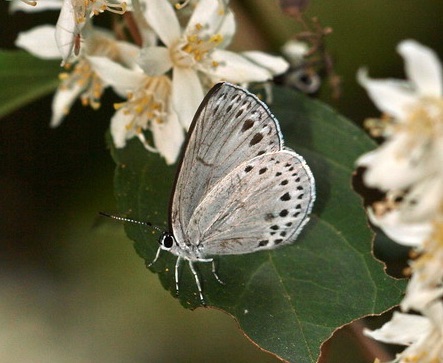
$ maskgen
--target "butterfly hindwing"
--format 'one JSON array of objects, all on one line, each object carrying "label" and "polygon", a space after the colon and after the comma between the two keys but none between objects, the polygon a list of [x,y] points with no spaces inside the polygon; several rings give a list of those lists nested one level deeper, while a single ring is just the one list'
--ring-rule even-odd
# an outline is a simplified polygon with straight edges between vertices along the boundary
[{"label": "butterfly hindwing", "polygon": [[277,152],[261,155],[241,164],[218,182],[197,207],[193,214],[188,227],[188,237],[192,244],[202,244],[201,249],[205,255],[242,254],[265,249],[272,249],[292,242],[308,219],[315,197],[313,177],[305,161],[297,154],[289,149]]}]

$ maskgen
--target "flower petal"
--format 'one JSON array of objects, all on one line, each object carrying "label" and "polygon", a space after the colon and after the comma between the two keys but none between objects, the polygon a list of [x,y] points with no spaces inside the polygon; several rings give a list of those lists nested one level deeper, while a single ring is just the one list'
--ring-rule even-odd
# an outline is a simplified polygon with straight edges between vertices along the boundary
[{"label": "flower petal", "polygon": [[382,229],[385,234],[394,241],[405,246],[421,246],[425,239],[429,236],[432,231],[432,223],[406,223],[401,220],[400,212],[396,210],[388,212],[381,216],[376,216],[371,208],[368,208],[367,212],[370,221],[376,226]]},{"label": "flower petal", "polygon": [[42,0],[38,2],[36,6],[31,6],[19,0],[12,0],[9,9],[10,13],[18,11],[22,11],[31,13],[33,12],[37,12],[49,10],[54,10],[61,9],[62,5],[62,0]]},{"label": "flower petal", "polygon": [[296,40],[288,40],[283,46],[281,50],[283,54],[289,61],[293,67],[296,67],[303,63],[304,58],[307,54],[309,50],[308,45],[304,42]]},{"label": "flower petal", "polygon": [[244,57],[236,53],[224,50],[216,49],[212,54],[212,59],[220,64],[210,74],[215,82],[222,80],[235,83],[263,82],[272,79],[272,74],[266,69],[255,64]]},{"label": "flower petal", "polygon": [[199,0],[193,12],[186,28],[185,33],[192,32],[197,25],[204,25],[206,26],[203,31],[203,34],[207,34],[212,35],[216,33],[219,29],[224,19],[225,11],[221,6],[221,2],[218,0]]},{"label": "flower petal", "polygon": [[138,66],[136,62],[136,58],[137,58],[140,52],[140,47],[137,46],[131,43],[124,41],[116,41],[115,44],[118,49],[119,53],[118,60],[124,65],[130,68],[138,68]]},{"label": "flower petal", "polygon": [[356,162],[357,165],[368,167],[363,176],[365,184],[371,187],[375,187],[384,191],[392,189],[405,189],[435,171],[435,161],[427,155],[421,154],[426,151],[426,145],[416,145],[411,149],[411,141],[409,135],[405,132],[399,132],[396,137],[386,141],[377,149],[361,156]]},{"label": "flower petal", "polygon": [[71,55],[73,50],[75,41],[75,37],[79,35],[84,24],[81,26],[76,23],[74,10],[72,0],[64,0],[62,8],[59,17],[57,21],[55,35],[56,42],[59,49],[62,60],[62,65],[66,62]]},{"label": "flower petal", "polygon": [[183,127],[187,130],[192,122],[195,113],[204,96],[203,89],[197,74],[193,69],[176,67],[173,69],[172,86],[172,99],[174,110],[178,114],[179,120]]},{"label": "flower petal", "polygon": [[105,57],[91,56],[87,58],[91,65],[94,71],[106,85],[110,85],[121,96],[126,98],[128,91],[133,91],[142,85],[144,80],[146,79],[146,76],[141,69],[135,70],[126,68],[119,64]]},{"label": "flower petal", "polygon": [[227,47],[231,42],[235,34],[236,30],[236,25],[234,16],[233,12],[228,9],[227,8],[227,12],[218,30],[218,33],[222,34],[223,40],[218,46],[219,49],[223,49]]},{"label": "flower petal", "polygon": [[172,5],[168,1],[162,0],[150,0],[146,5],[146,11],[145,13],[147,21],[157,34],[161,40],[167,47],[171,47],[180,37],[181,33],[180,25]]},{"label": "flower petal", "polygon": [[401,120],[407,117],[407,106],[412,104],[417,101],[417,96],[407,82],[390,79],[388,80],[376,80],[370,79],[367,75],[367,69],[360,69],[357,75],[357,79],[361,86],[365,88],[373,102],[381,111]]},{"label": "flower petal", "polygon": [[424,315],[430,319],[434,324],[434,328],[437,327],[441,337],[442,335],[443,337],[443,303],[440,299],[427,306],[426,308],[423,312],[423,316]]},{"label": "flower petal", "polygon": [[55,32],[55,27],[48,25],[41,25],[24,32],[20,32],[15,42],[16,46],[26,50],[33,55],[39,58],[46,59],[59,59],[61,58],[59,50],[54,38]]},{"label": "flower petal", "polygon": [[[417,222],[433,220],[439,212],[441,208],[441,197],[443,194],[442,175],[438,173],[435,175],[430,175],[414,184],[405,196],[400,210],[403,216],[403,220],[406,222],[413,221]],[[440,168],[439,162],[435,167]]]},{"label": "flower petal", "polygon": [[180,153],[182,145],[184,141],[184,131],[179,121],[176,113],[172,110],[170,110],[166,119],[165,122],[161,123],[153,121],[151,125],[151,130],[153,134],[154,143],[157,150],[165,159],[167,164],[170,165],[175,163]]},{"label": "flower petal", "polygon": [[72,88],[62,89],[58,89],[55,94],[52,103],[52,117],[50,123],[50,127],[56,127],[60,125],[64,118],[69,112],[72,105],[79,95],[83,91],[84,87],[77,84]]},{"label": "flower petal", "polygon": [[126,146],[126,141],[131,138],[135,136],[134,131],[133,133],[133,128],[128,128],[127,125],[130,124],[133,118],[133,115],[125,113],[122,108],[115,113],[111,119],[110,129],[114,144],[118,148],[122,148]]},{"label": "flower petal", "polygon": [[429,320],[423,316],[394,312],[392,319],[381,327],[383,328],[372,331],[364,329],[364,334],[376,340],[388,343],[403,345],[410,345],[422,338],[431,330],[431,324]]},{"label": "flower petal", "polygon": [[439,301],[443,294],[443,287],[438,287],[437,284],[430,286],[430,284],[423,280],[427,278],[418,272],[415,272],[412,277],[409,281],[404,299],[403,300],[400,305],[403,311],[411,310],[423,312],[433,303],[431,302]]},{"label": "flower petal", "polygon": [[405,40],[400,43],[397,48],[398,52],[401,54],[405,61],[405,67],[408,79],[412,81],[417,88],[420,95],[427,96],[434,96],[438,97],[443,96],[443,83],[441,62],[435,52],[431,49],[413,40]]},{"label": "flower petal", "polygon": [[156,76],[161,75],[165,73],[171,69],[173,65],[170,57],[170,53],[167,47],[148,47],[141,50],[139,59],[138,63],[147,75],[152,76]]},{"label": "flower petal", "polygon": [[240,53],[245,57],[250,60],[257,65],[265,68],[270,71],[272,75],[278,75],[283,73],[288,70],[289,66],[288,62],[283,58],[278,56],[274,56],[258,51],[248,51]]}]

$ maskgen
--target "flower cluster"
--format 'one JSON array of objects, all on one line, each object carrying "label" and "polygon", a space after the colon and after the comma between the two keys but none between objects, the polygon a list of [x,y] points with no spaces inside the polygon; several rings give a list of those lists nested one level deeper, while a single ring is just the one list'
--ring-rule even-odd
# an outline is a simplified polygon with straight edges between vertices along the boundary
[{"label": "flower cluster", "polygon": [[430,49],[411,39],[399,43],[398,51],[405,60],[408,81],[392,80],[376,80],[368,78],[366,70],[359,70],[358,81],[365,87],[374,103],[384,114],[383,118],[368,120],[367,125],[373,134],[385,138],[384,143],[377,149],[357,159],[357,165],[367,167],[363,178],[366,185],[380,189],[386,193],[384,200],[374,203],[368,210],[370,220],[397,243],[413,247],[414,258],[410,263],[409,272],[411,276],[404,298],[400,306],[403,312],[394,313],[393,319],[380,329],[366,334],[380,341],[410,346],[397,356],[397,362],[443,362],[443,163],[443,89],[442,66],[436,54]]},{"label": "flower cluster", "polygon": [[[75,100],[80,97],[83,104],[98,108],[103,89],[109,86],[126,101],[115,105],[116,112],[111,121],[111,133],[116,147],[124,147],[128,139],[137,137],[149,151],[158,152],[170,165],[176,161],[186,132],[205,93],[218,81],[228,81],[246,86],[251,82],[265,82],[286,71],[289,65],[283,58],[269,55],[258,51],[235,53],[226,49],[234,36],[236,27],[233,13],[225,1],[213,0],[200,0],[184,6],[173,6],[169,0],[134,0],[125,2],[114,0],[52,0],[45,3],[49,6],[62,8],[56,26],[41,26],[19,34],[16,45],[38,57],[50,59],[60,58],[67,71],[60,74],[61,83],[54,98],[51,126],[59,125]],[[120,41],[112,34],[93,25],[92,18],[105,10],[130,17],[140,39],[136,42]],[[20,2],[23,6],[13,5],[20,10],[27,8],[36,11],[44,3],[39,1],[34,8]],[[153,134],[147,138],[146,130]]]}]

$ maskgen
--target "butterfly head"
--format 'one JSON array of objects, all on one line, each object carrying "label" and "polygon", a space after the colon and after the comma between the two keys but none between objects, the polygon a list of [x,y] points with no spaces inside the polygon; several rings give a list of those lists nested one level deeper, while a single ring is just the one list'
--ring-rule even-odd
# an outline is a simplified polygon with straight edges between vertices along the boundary
[{"label": "butterfly head", "polygon": [[163,232],[160,236],[158,241],[160,245],[155,260],[156,261],[159,255],[161,250],[167,251],[180,258],[190,261],[198,261],[205,260],[205,257],[202,253],[201,249],[196,245],[179,243],[175,237],[172,232]]},{"label": "butterfly head", "polygon": [[177,245],[174,237],[171,233],[167,232],[163,232],[160,237],[159,240],[160,248],[163,250],[167,251],[171,251],[172,248]]},{"label": "butterfly head", "polygon": [[100,212],[100,216],[101,215],[118,220],[125,222],[129,222],[135,224],[139,224],[145,226],[151,227],[157,231],[162,232],[159,239],[160,249],[174,253],[173,249],[178,246],[174,237],[172,233],[168,232],[162,231],[160,227],[156,226],[149,222],[141,221],[129,218],[123,217],[102,212]]}]

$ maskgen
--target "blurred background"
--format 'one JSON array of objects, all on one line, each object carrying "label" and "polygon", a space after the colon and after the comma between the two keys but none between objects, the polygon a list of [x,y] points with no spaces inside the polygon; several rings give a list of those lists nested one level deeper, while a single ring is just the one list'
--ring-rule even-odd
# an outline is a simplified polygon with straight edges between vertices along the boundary
[{"label": "blurred background", "polygon": [[[56,129],[49,129],[51,94],[0,120],[0,362],[278,362],[276,358],[260,350],[242,335],[233,319],[219,311],[208,309],[186,310],[162,288],[156,276],[146,270],[143,260],[137,256],[121,225],[97,219],[99,210],[115,211],[112,186],[114,166],[104,141],[115,96],[109,91],[100,110],[93,112],[76,104],[61,126]],[[368,66],[372,77],[403,77],[403,62],[395,51],[396,44],[403,39],[413,38],[432,48],[443,58],[442,23],[443,2],[435,0],[373,0],[361,1],[339,0],[311,0],[306,12],[307,17],[317,16],[323,26],[332,27],[333,32],[327,39],[327,47],[335,62],[335,72],[342,77],[342,96],[337,100],[332,99],[330,89],[326,87],[319,93],[321,99],[358,124],[365,118],[379,114],[355,80],[356,70],[363,65]],[[280,11],[277,0],[232,0],[231,4],[237,16],[238,32],[232,48],[237,50],[258,49],[275,52],[301,29],[300,25]],[[0,0],[0,49],[12,49],[17,32],[47,21],[56,24],[57,12],[8,14],[8,1]],[[328,358],[323,362],[372,362],[374,358],[357,341],[350,329],[342,329],[327,346]]]}]

